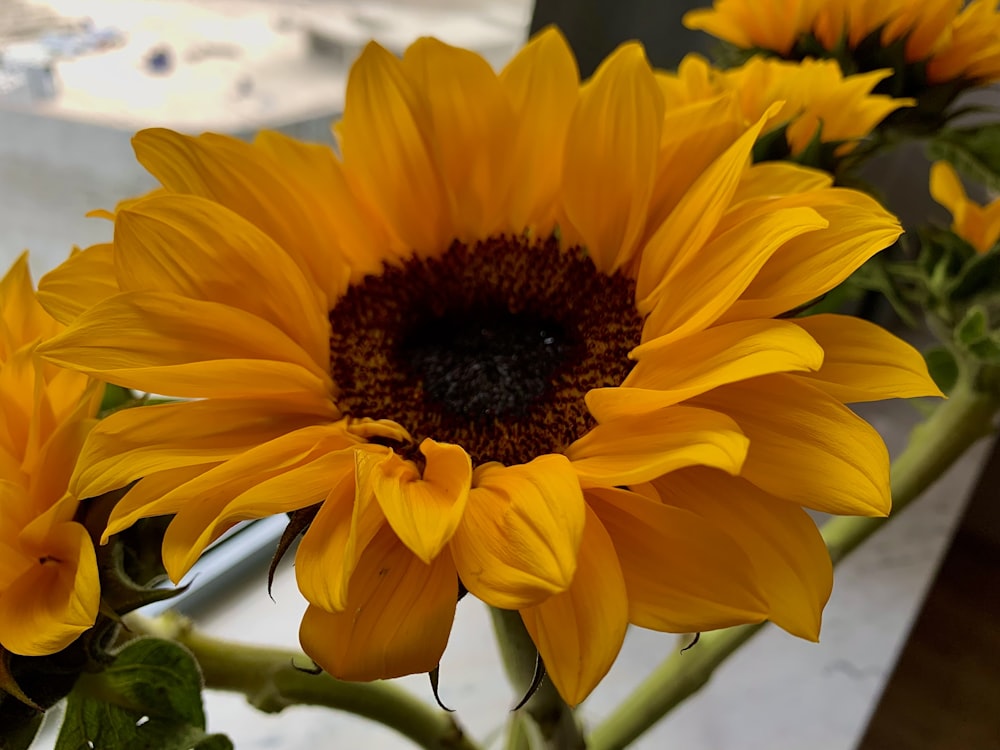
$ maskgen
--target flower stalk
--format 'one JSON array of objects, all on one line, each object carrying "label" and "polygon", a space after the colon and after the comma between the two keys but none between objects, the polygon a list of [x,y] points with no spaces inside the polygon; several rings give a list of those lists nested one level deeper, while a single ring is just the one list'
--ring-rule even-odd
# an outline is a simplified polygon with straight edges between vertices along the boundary
[{"label": "flower stalk", "polygon": [[[914,428],[905,449],[892,464],[891,475],[893,513],[889,518],[835,517],[823,525],[822,532],[834,564],[838,563],[917,498],[977,441],[993,432],[993,418],[1000,408],[1000,394],[978,391],[965,379],[960,379],[946,401],[941,402],[926,420]],[[587,747],[591,750],[616,750],[627,746],[706,684],[716,668],[764,626],[760,624],[706,633],[701,638],[697,647],[683,653],[675,653],[664,662],[589,735]]]},{"label": "flower stalk", "polygon": [[326,674],[314,674],[306,670],[313,664],[304,654],[291,650],[246,645],[207,636],[196,631],[190,621],[174,613],[168,612],[153,620],[132,613],[123,618],[133,636],[150,636],[172,640],[187,647],[200,665],[207,688],[245,694],[251,706],[268,713],[276,713],[291,705],[317,705],[348,712],[377,722],[398,732],[426,750],[478,750],[478,745],[466,735],[451,715],[431,707],[405,691],[387,682],[353,683],[339,681]]},{"label": "flower stalk", "polygon": [[[583,736],[582,728],[572,708],[563,701],[550,679],[545,678],[521,710],[526,711],[535,722],[548,748],[555,750],[583,750],[587,745]],[[525,628],[518,612],[491,608],[491,615],[504,666],[510,682],[522,696],[531,688],[537,661],[537,650]]]}]

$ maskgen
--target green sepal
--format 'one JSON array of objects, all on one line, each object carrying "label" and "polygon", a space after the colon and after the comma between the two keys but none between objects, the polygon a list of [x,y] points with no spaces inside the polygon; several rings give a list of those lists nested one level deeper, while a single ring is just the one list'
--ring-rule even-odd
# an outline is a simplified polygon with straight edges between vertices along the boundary
[{"label": "green sepal", "polygon": [[170,520],[167,516],[141,520],[128,529],[111,537],[106,545],[99,542],[114,507],[130,488],[120,490],[84,500],[80,505],[75,518],[87,528],[94,543],[101,582],[101,613],[116,620],[122,615],[151,603],[168,599],[181,593],[184,589],[159,586],[167,579],[160,554],[164,532]]},{"label": "green sepal", "polygon": [[102,400],[99,411],[99,416],[103,417],[111,413],[127,407],[136,403],[138,399],[135,393],[130,389],[112,384],[106,384]]},{"label": "green sepal", "polygon": [[28,750],[32,744],[41,727],[44,716],[42,712],[35,712],[22,717],[15,718],[3,715],[3,710],[0,706],[0,725],[2,725],[2,735],[0,735],[0,750]]},{"label": "green sepal", "polygon": [[126,556],[132,553],[132,548],[120,539],[114,537],[101,550],[98,556],[98,562],[102,583],[102,609],[111,610],[104,612],[113,617],[112,612],[119,616],[152,603],[169,599],[183,593],[187,587],[165,587],[157,585],[165,579],[163,573],[147,578],[143,582],[135,581],[126,566]]},{"label": "green sepal", "polygon": [[19,701],[25,705],[37,711],[45,710],[40,706],[26,694],[18,682],[13,673],[11,666],[11,659],[15,656],[0,646],[0,691]]},{"label": "green sepal", "polygon": [[78,750],[83,747],[97,747],[108,750],[232,750],[232,744],[224,735],[207,735],[201,696],[202,677],[196,661],[184,647],[171,641],[147,638],[130,643],[117,653],[111,665],[101,672],[82,675],[68,699],[64,721],[56,745],[56,750]]}]

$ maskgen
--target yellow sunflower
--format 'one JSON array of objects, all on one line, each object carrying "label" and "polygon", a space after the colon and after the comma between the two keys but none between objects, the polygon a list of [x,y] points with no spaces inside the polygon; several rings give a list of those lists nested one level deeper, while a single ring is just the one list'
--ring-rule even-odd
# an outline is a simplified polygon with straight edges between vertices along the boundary
[{"label": "yellow sunflower", "polygon": [[857,141],[865,137],[888,115],[901,107],[913,105],[913,100],[871,93],[876,85],[891,74],[890,69],[845,77],[836,61],[807,59],[800,63],[755,57],[742,66],[726,70],[716,69],[701,56],[692,53],[682,60],[676,73],[658,73],[657,78],[663,90],[667,107],[671,108],[716,97],[725,92],[735,92],[744,117],[750,122],[758,121],[777,101],[784,104],[770,116],[763,129],[764,135],[776,128],[784,128],[788,151],[792,157],[801,156],[815,139],[836,149],[838,155],[849,151]]},{"label": "yellow sunflower", "polygon": [[[996,0],[974,0],[967,4],[960,0],[806,0],[716,0],[711,9],[692,10],[684,16],[684,24],[690,29],[699,29],[744,49],[758,49],[796,60],[805,55],[827,55],[838,58],[847,70],[868,70],[892,66],[900,78],[904,64],[920,66],[907,74],[928,84],[982,85],[1000,79],[1000,20]],[[908,87],[895,86],[895,93],[915,93]],[[897,58],[893,48],[898,46],[902,56]]]},{"label": "yellow sunflower", "polygon": [[930,192],[935,200],[951,212],[953,219],[951,228],[956,234],[967,242],[979,253],[985,253],[992,249],[1000,238],[1000,197],[985,205],[981,205],[969,198],[954,168],[948,162],[940,161],[932,165],[930,175]]},{"label": "yellow sunflower", "polygon": [[98,384],[85,375],[55,367],[36,357],[36,346],[63,328],[38,305],[25,254],[20,256],[0,282],[0,460],[0,650],[29,657],[59,652],[93,624],[97,615],[100,591],[94,547],[84,526],[73,521],[78,502],[66,492],[70,476],[87,431],[93,426],[101,394]]},{"label": "yellow sunflower", "polygon": [[[240,520],[290,511],[293,529],[306,529],[295,557],[298,585],[310,603],[299,634],[306,653],[337,678],[367,680],[433,669],[447,642],[461,587],[494,607],[519,611],[560,694],[573,705],[584,699],[612,665],[629,623],[665,631],[692,632],[769,619],[796,635],[815,640],[832,581],[829,557],[803,505],[834,513],[885,514],[890,505],[886,451],[878,434],[843,403],[936,392],[916,351],[869,323],[830,315],[798,320],[776,318],[828,291],[901,232],[895,219],[862,193],[831,187],[828,175],[789,164],[750,165],[751,150],[768,116],[748,128],[732,95],[669,109],[639,45],[621,46],[583,86],[562,35],[550,29],[532,40],[498,75],[476,54],[422,38],[399,59],[370,43],[349,74],[344,117],[336,127],[341,153],[266,132],[252,144],[221,136],[145,130],[133,140],[137,155],[166,191],[117,212],[113,248],[86,252],[43,283],[50,310],[72,325],[44,349],[49,359],[125,386],[195,400],[115,413],[92,432],[72,483],[78,496],[94,495],[139,480],[113,512],[108,535],[148,516],[175,514],[163,541],[164,564],[177,581],[211,541]],[[72,283],[105,276],[97,305],[75,298]]]}]

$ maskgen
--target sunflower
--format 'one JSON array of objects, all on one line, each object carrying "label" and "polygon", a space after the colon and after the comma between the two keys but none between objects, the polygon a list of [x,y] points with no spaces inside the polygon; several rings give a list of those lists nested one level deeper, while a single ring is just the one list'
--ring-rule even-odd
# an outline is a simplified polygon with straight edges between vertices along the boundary
[{"label": "sunflower", "polygon": [[962,0],[888,0],[876,3],[863,0],[716,0],[712,8],[689,11],[683,19],[687,28],[703,30],[743,50],[769,53],[788,59],[801,59],[807,56],[836,58],[847,74],[889,68],[895,72],[879,90],[898,96],[910,96],[922,99],[924,108],[936,107],[939,112],[964,89],[1000,80],[1000,17],[995,0],[974,0],[966,5]]},{"label": "sunflower", "polygon": [[806,59],[800,63],[755,57],[740,67],[724,70],[716,69],[701,56],[692,53],[682,60],[676,73],[658,73],[657,78],[663,90],[668,108],[712,98],[728,91],[735,92],[743,115],[750,123],[759,120],[776,101],[784,105],[768,119],[762,131],[765,140],[770,132],[780,131],[781,146],[777,148],[776,158],[801,158],[810,146],[839,155],[851,150],[857,141],[867,136],[887,115],[901,107],[913,105],[914,101],[870,93],[876,85],[891,74],[890,69],[845,77],[835,61]]},{"label": "sunflower", "polygon": [[[749,165],[752,147],[770,114],[748,128],[732,94],[669,109],[640,45],[621,46],[583,86],[562,35],[551,29],[533,39],[498,75],[476,54],[422,38],[399,59],[372,42],[350,71],[343,119],[335,126],[341,152],[264,132],[252,144],[217,135],[187,136],[164,130],[141,131],[133,141],[138,158],[165,190],[116,212],[113,248],[84,254],[45,279],[47,304],[71,327],[43,348],[48,359],[129,387],[192,400],[113,413],[92,432],[73,478],[73,492],[85,497],[137,482],[114,510],[107,535],[149,516],[173,514],[163,545],[164,563],[175,582],[221,532],[244,519],[291,512],[290,534],[305,531],[296,553],[296,581],[310,604],[299,631],[303,648],[320,666],[341,679],[366,680],[432,670],[445,649],[460,591],[496,607],[519,612],[558,690],[571,705],[583,700],[611,666],[629,623],[664,631],[692,632],[769,619],[796,635],[815,640],[832,581],[829,556],[803,505],[834,513],[886,514],[889,504],[887,451],[877,433],[843,403],[936,392],[916,351],[869,323],[836,316],[777,318],[829,290],[901,232],[895,219],[862,193],[832,187],[828,175],[790,164]],[[98,279],[112,268],[95,305],[75,297],[70,279]]]},{"label": "sunflower", "polygon": [[987,205],[981,205],[969,199],[955,169],[948,162],[940,161],[931,165],[930,178],[930,192],[935,200],[951,212],[953,219],[951,230],[980,253],[985,253],[992,249],[1000,238],[1000,197]]},{"label": "sunflower", "polygon": [[0,411],[3,417],[0,433],[0,651],[27,656],[49,655],[64,648],[95,622],[100,596],[95,550],[86,528],[73,520],[78,503],[67,491],[70,475],[86,434],[93,425],[101,394],[98,384],[86,376],[42,362],[34,353],[39,342],[50,338],[62,328],[37,302],[25,255],[20,256],[0,282]]}]

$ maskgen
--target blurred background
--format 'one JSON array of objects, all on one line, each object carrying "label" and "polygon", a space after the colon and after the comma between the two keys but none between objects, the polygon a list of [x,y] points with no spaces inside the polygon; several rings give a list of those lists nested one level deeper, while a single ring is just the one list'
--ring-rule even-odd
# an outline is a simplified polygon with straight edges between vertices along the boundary
[{"label": "blurred background", "polygon": [[[623,39],[642,38],[654,65],[673,67],[686,52],[709,48],[707,37],[682,29],[679,18],[698,2],[616,0],[355,0],[0,0],[0,257],[5,267],[28,248],[36,278],[63,260],[72,248],[111,239],[111,223],[84,215],[155,186],[134,160],[128,139],[140,127],[163,126],[191,133],[214,131],[248,138],[261,128],[274,128],[307,140],[332,143],[329,126],[340,114],[349,65],[371,37],[397,53],[422,34],[476,50],[499,69],[534,29],[557,22],[571,39],[584,76]],[[839,567],[820,645],[801,642],[773,628],[763,632],[718,670],[711,683],[634,746],[688,750],[850,750],[854,748],[1000,748],[1000,740],[989,744],[922,744],[927,732],[881,735],[868,727],[954,533],[989,446],[970,452],[924,499]],[[296,592],[290,554],[276,576],[273,602],[265,592],[264,573],[281,521],[232,535],[204,559],[191,593],[179,606],[209,632],[250,642],[296,645],[298,621],[306,604]],[[211,692],[206,695],[209,730],[227,733],[241,750],[345,747],[404,748],[407,742],[377,725],[322,709],[295,707],[275,716],[258,713],[239,696]],[[485,611],[470,598],[462,602],[454,634],[441,669],[441,696],[475,737],[486,739],[516,700],[504,680]],[[672,636],[633,630],[614,669],[582,709],[587,720],[598,721],[664,658],[682,645]],[[864,412],[896,451],[919,416],[908,404],[885,403]],[[403,680],[415,694],[433,701],[426,677]],[[34,747],[53,748],[58,716],[54,716]],[[942,679],[918,667],[913,684]],[[916,705],[905,695],[901,715]],[[953,715],[963,706],[942,707]]]}]

